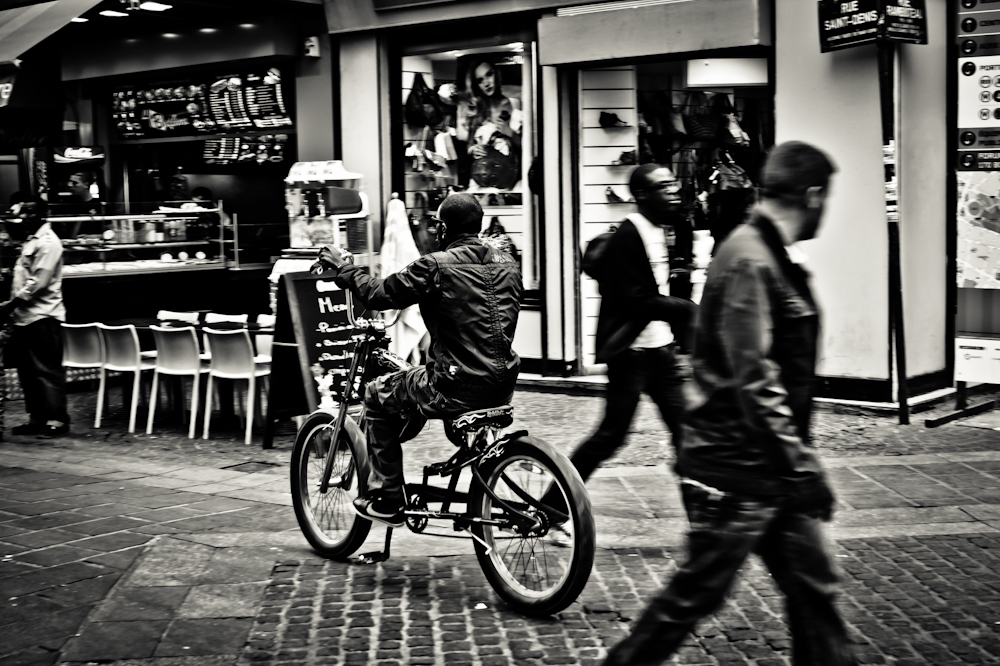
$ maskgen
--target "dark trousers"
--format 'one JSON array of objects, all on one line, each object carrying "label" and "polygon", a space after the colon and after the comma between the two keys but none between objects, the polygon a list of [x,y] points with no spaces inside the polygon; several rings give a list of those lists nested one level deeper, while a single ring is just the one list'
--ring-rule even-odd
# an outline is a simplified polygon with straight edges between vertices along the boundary
[{"label": "dark trousers", "polygon": [[52,318],[45,317],[25,326],[14,326],[3,357],[6,367],[16,367],[25,399],[25,408],[33,423],[43,424],[50,420],[69,424],[65,387],[65,370],[62,365],[63,346],[60,322]]},{"label": "dark trousers", "polygon": [[[368,480],[368,492],[396,501],[402,501],[403,465],[402,443],[416,436],[430,418],[453,418],[467,411],[496,406],[497,402],[479,403],[456,400],[438,393],[429,383],[424,365],[378,377],[366,387],[364,401],[367,425],[367,445],[371,468]],[[503,404],[509,403],[510,397]]]},{"label": "dark trousers", "polygon": [[792,661],[795,666],[852,666],[856,664],[844,626],[834,605],[837,577],[825,542],[821,520],[789,510],[786,499],[713,492],[682,482],[682,493],[690,524],[687,559],[667,586],[654,597],[628,637],[610,651],[604,666],[651,666],[663,663],[676,651],[697,622],[721,605],[738,572],[752,551],[760,555],[784,597],[793,641]]},{"label": "dark trousers", "polygon": [[682,435],[682,422],[685,404],[682,389],[684,378],[672,347],[637,350],[629,350],[618,355],[608,362],[605,415],[599,427],[573,454],[571,460],[585,482],[600,464],[612,456],[624,443],[642,393],[648,394],[657,406],[663,419],[671,433],[672,444],[675,450],[680,446]]}]

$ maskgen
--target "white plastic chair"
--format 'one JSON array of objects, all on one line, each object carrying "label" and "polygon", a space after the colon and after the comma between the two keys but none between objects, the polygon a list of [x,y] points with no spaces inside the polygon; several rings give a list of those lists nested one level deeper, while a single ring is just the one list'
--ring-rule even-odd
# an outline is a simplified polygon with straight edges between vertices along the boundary
[{"label": "white plastic chair", "polygon": [[189,437],[194,439],[199,401],[199,379],[201,374],[210,371],[200,357],[195,327],[172,328],[151,326],[156,342],[157,354],[150,397],[146,433],[151,435],[158,394],[158,382],[160,374],[183,377],[188,376],[193,377]]},{"label": "white plastic chair", "polygon": [[[273,334],[263,334],[257,333],[255,339],[257,358],[263,361],[270,362],[272,353]],[[256,322],[259,326],[274,327],[276,322],[276,316],[269,314],[261,314],[256,317]]]},{"label": "white plastic chair", "polygon": [[[104,361],[104,350],[103,341],[99,327],[96,323],[84,324],[73,324],[61,323],[64,344],[63,349],[63,366],[69,368],[91,368],[100,369]],[[100,409],[105,398],[105,392],[101,390],[98,396],[98,409]]]},{"label": "white plastic chair", "polygon": [[134,325],[110,326],[98,322],[105,352],[105,357],[101,368],[99,394],[95,428],[99,428],[103,410],[103,402],[102,397],[105,389],[108,371],[127,372],[134,373],[128,433],[134,433],[137,407],[141,392],[141,372],[155,368],[154,362],[141,356],[138,337]]},{"label": "white plastic chair", "polygon": [[[206,395],[211,396],[213,378],[236,379],[248,379],[245,436],[245,443],[249,445],[251,441],[251,430],[254,419],[257,387],[256,378],[270,376],[270,363],[255,359],[249,334],[246,330],[225,331],[206,328],[204,332],[208,342],[208,349],[211,356],[211,363],[206,391]],[[208,440],[211,415],[211,403],[209,399],[205,410],[203,438]]]},{"label": "white plastic chair", "polygon": [[63,351],[63,366],[75,368],[100,368],[104,361],[104,352],[103,343],[98,325],[94,323],[88,324],[73,324],[61,323],[64,344]]},{"label": "white plastic chair", "polygon": [[199,323],[200,312],[181,312],[165,310],[161,310],[157,313],[156,318],[161,321],[181,321],[193,324]]},{"label": "white plastic chair", "polygon": [[247,314],[235,315],[228,315],[210,312],[205,314],[205,324],[208,324],[224,322],[247,323],[249,318]]},{"label": "white plastic chair", "polygon": [[[247,323],[249,318],[248,314],[234,315],[229,315],[210,312],[205,314],[204,324],[223,323]],[[203,347],[205,351],[200,357],[206,361],[210,360],[210,351],[208,348],[208,335],[203,336]]]}]

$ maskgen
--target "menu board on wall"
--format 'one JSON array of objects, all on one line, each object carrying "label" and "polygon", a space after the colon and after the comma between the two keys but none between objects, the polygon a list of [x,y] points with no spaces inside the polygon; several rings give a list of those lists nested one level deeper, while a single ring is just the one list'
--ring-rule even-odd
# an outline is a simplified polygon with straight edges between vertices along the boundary
[{"label": "menu board on wall", "polygon": [[234,74],[217,77],[208,81],[176,83],[169,85],[154,85],[119,89],[113,93],[112,108],[113,118],[120,137],[124,139],[138,139],[205,134],[292,127],[293,123],[288,107],[281,72],[278,68],[271,68],[264,72]]},{"label": "menu board on wall", "polygon": [[246,136],[224,137],[205,140],[202,156],[204,163],[222,165],[240,163],[279,163],[285,161],[286,147],[288,139],[288,134],[267,134],[256,136]]}]

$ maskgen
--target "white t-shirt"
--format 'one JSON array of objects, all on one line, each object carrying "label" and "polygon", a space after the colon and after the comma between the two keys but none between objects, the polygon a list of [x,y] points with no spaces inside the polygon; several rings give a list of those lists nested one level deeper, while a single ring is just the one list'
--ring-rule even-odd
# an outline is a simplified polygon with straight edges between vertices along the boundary
[{"label": "white t-shirt", "polygon": [[[657,284],[662,295],[669,295],[669,263],[668,248],[663,228],[654,224],[641,214],[635,213],[627,216],[639,232]],[[640,333],[631,346],[632,349],[643,349],[664,347],[673,341],[674,337],[669,323],[653,319]]]}]

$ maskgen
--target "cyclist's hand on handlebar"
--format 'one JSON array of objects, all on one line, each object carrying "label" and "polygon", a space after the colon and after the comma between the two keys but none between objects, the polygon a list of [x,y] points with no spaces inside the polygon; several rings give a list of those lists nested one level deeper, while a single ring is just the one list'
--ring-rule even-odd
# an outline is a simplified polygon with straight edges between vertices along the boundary
[{"label": "cyclist's hand on handlebar", "polygon": [[338,271],[344,266],[353,262],[353,255],[345,249],[332,245],[328,245],[321,248],[318,257],[318,261],[313,265],[312,272],[319,273],[328,270]]}]

